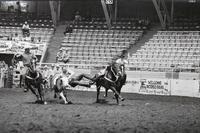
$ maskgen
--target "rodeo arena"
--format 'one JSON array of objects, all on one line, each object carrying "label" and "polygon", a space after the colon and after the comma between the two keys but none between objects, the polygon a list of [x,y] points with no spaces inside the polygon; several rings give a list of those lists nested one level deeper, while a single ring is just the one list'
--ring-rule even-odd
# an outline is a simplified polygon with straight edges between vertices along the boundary
[{"label": "rodeo arena", "polygon": [[50,1],[46,0],[26,0],[7,1],[0,1],[0,133],[200,133],[200,0],[59,0],[54,0]]}]

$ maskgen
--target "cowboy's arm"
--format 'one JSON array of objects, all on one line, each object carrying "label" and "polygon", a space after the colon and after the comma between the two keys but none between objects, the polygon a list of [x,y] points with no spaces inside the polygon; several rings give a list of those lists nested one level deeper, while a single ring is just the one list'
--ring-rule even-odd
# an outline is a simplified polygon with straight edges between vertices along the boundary
[{"label": "cowboy's arm", "polygon": [[128,60],[124,60],[124,64],[129,64]]}]

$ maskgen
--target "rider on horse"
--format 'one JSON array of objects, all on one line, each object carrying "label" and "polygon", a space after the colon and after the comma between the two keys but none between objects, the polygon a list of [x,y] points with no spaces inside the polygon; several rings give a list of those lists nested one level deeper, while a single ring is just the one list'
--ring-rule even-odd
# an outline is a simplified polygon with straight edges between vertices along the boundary
[{"label": "rider on horse", "polygon": [[125,56],[126,52],[125,49],[120,56],[116,61],[117,64],[119,64],[122,72],[122,76],[124,77],[123,80],[124,78],[124,83],[122,84],[126,84],[125,83],[127,76],[125,72],[125,65],[129,63],[128,62],[126,58],[126,54]]},{"label": "rider on horse", "polygon": [[[123,50],[121,55],[120,55],[118,59],[117,59],[113,62],[112,63],[112,64],[116,64],[115,63],[119,65],[120,65],[121,71],[122,71],[122,75],[124,78],[123,77],[124,81],[124,85],[125,84],[126,78],[125,68],[125,64],[128,64],[128,61],[126,59],[126,55],[124,55],[128,52],[125,50]],[[108,66],[105,67],[105,68],[99,71],[99,73],[98,73],[90,80],[94,81],[90,83],[92,85],[93,84],[99,79],[104,76],[105,76],[107,69]]]},{"label": "rider on horse", "polygon": [[[23,79],[25,79],[25,75],[29,74],[28,73],[28,72],[30,65],[32,59],[35,59],[37,62],[37,57],[33,54],[30,52],[30,48],[25,48],[25,50],[23,54],[19,54],[15,55],[17,58],[21,58],[23,62],[24,68],[23,72],[24,70],[24,74]],[[27,86],[26,85],[26,81],[25,84],[24,92],[27,92],[28,90]]]}]

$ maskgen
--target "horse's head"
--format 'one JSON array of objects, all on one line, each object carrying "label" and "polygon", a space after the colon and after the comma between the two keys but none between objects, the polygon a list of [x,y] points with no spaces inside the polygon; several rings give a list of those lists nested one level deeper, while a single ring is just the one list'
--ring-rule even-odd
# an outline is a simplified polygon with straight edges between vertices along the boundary
[{"label": "horse's head", "polygon": [[31,59],[30,62],[29,67],[32,72],[35,72],[36,70],[36,63],[37,63],[36,59]]},{"label": "horse's head", "polygon": [[112,62],[111,66],[110,64],[111,68],[111,69],[115,75],[119,76],[123,75],[122,74],[121,66],[117,63],[115,62]]}]

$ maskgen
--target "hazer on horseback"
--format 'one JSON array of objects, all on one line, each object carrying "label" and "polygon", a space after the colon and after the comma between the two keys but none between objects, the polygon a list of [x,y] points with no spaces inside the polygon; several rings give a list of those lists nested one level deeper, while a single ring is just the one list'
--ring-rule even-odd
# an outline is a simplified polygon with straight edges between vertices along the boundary
[{"label": "hazer on horseback", "polygon": [[124,50],[117,60],[113,60],[111,64],[107,66],[98,73],[93,77],[92,78],[88,75],[85,75],[83,76],[93,81],[92,84],[95,83],[96,83],[97,89],[97,102],[99,102],[99,95],[101,86],[102,86],[106,89],[105,96],[106,97],[107,97],[107,93],[110,88],[114,93],[115,97],[117,101],[117,103],[119,103],[118,98],[120,98],[123,102],[124,98],[120,95],[122,86],[126,83],[126,79],[125,64],[128,64],[128,60],[127,62],[126,57],[127,52],[128,51]]},{"label": "hazer on horseback", "polygon": [[[124,83],[121,81],[124,81],[122,74],[122,70],[120,65],[115,62],[113,62],[104,68],[94,76],[92,76],[88,74],[81,74],[76,77],[77,78],[72,78],[69,82],[69,86],[70,84],[73,88],[74,87],[78,85],[85,86],[85,87],[89,87],[93,84],[96,83],[97,89],[97,97],[96,101],[98,104],[99,100],[99,95],[101,86],[103,86],[106,90],[111,89],[114,93],[115,97],[117,101],[118,104],[119,102],[118,98],[120,98],[122,102],[125,99],[120,95],[121,89]],[[87,83],[83,83],[79,81],[83,78],[85,78],[91,80],[92,82]]]}]

